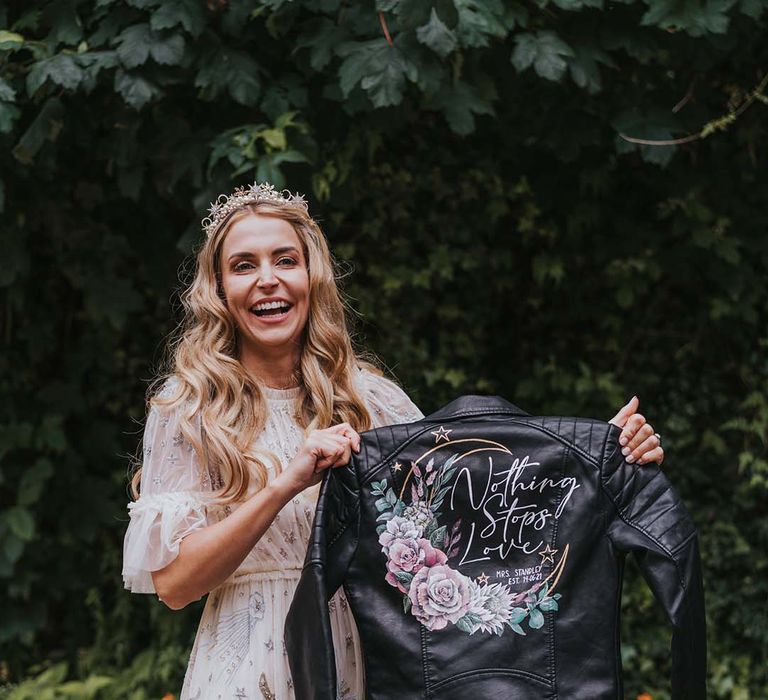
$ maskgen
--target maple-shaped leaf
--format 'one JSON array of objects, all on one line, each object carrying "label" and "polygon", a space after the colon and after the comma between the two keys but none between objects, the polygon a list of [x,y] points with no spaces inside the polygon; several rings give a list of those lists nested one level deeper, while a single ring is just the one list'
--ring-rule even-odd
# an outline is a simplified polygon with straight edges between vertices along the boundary
[{"label": "maple-shaped leaf", "polygon": [[504,3],[499,0],[454,0],[454,4],[458,17],[455,33],[460,44],[467,47],[481,47],[488,46],[492,38],[504,38],[511,27],[510,23],[514,21],[512,14],[505,12]]},{"label": "maple-shaped leaf", "polygon": [[113,40],[118,44],[117,53],[124,66],[128,68],[133,68],[146,63],[150,55],[157,63],[168,65],[178,64],[182,59],[184,51],[184,39],[178,34],[166,36],[152,30],[148,24],[143,23],[130,26]]},{"label": "maple-shaped leaf", "polygon": [[602,82],[599,64],[616,67],[615,61],[603,50],[593,46],[581,45],[573,47],[574,57],[569,63],[570,74],[575,84],[593,94],[599,92],[602,87]]},{"label": "maple-shaped leaf", "polygon": [[150,18],[150,26],[154,30],[170,29],[180,24],[189,34],[195,37],[199,36],[205,28],[206,21],[202,3],[198,0],[164,0]]},{"label": "maple-shaped leaf", "polygon": [[235,101],[243,105],[252,106],[258,101],[261,89],[259,76],[260,67],[249,55],[244,52],[218,45],[217,49],[207,53],[195,78],[195,87],[201,88],[201,96],[205,99],[215,99],[222,91],[227,90]]},{"label": "maple-shaped leaf", "polygon": [[538,75],[549,80],[558,81],[562,78],[567,67],[567,59],[572,58],[574,54],[573,50],[553,32],[548,30],[544,30],[534,33],[519,34],[515,39],[515,48],[512,55],[512,62],[516,69],[521,72],[532,66]]},{"label": "maple-shaped leaf", "polygon": [[139,109],[161,93],[160,89],[150,81],[141,76],[135,75],[119,68],[115,75],[114,86],[116,91],[120,93],[125,102],[136,109]]},{"label": "maple-shaped leaf", "polygon": [[306,48],[310,51],[310,66],[317,71],[323,70],[330,61],[336,48],[348,39],[349,33],[348,28],[338,25],[326,17],[311,19],[302,25],[304,30],[297,40],[293,52]]},{"label": "maple-shaped leaf", "polygon": [[47,79],[65,89],[72,90],[76,88],[85,77],[84,71],[73,54],[58,54],[50,58],[35,63],[27,75],[27,95],[33,95]]},{"label": "maple-shaped leaf", "polygon": [[475,128],[475,115],[490,114],[494,113],[491,101],[496,95],[492,85],[487,86],[484,95],[479,89],[464,82],[460,81],[454,85],[447,85],[435,96],[433,103],[436,108],[442,110],[452,131],[460,135],[470,134]]},{"label": "maple-shaped leaf", "polygon": [[693,36],[702,36],[708,33],[722,34],[727,31],[730,19],[727,14],[737,0],[680,0],[654,0],[641,20],[642,25],[654,25],[667,30],[682,30]]},{"label": "maple-shaped leaf", "polygon": [[432,49],[436,53],[442,57],[445,57],[455,49],[457,45],[456,35],[440,19],[434,7],[431,11],[429,22],[416,29],[416,33],[418,41]]},{"label": "maple-shaped leaf", "polygon": [[339,69],[340,86],[345,97],[349,95],[352,89],[358,84],[366,91],[374,106],[379,107],[396,105],[401,102],[406,79],[415,82],[418,76],[416,67],[398,47],[398,41],[391,47],[384,37],[362,42],[348,42],[339,48],[339,54],[345,58]]}]

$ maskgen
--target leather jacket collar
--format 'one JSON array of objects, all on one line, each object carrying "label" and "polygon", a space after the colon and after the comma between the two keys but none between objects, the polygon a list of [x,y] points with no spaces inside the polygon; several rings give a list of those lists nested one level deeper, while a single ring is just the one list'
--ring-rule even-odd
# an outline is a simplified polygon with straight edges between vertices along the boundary
[{"label": "leather jacket collar", "polygon": [[475,415],[490,414],[528,416],[529,414],[502,397],[494,395],[463,395],[436,411],[426,416],[423,420],[431,422],[439,422],[462,417]]}]

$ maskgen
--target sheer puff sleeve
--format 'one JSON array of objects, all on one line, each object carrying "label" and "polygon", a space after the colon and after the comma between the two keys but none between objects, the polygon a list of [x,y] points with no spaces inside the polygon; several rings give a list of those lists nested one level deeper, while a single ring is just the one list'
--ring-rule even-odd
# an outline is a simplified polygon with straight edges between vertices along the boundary
[{"label": "sheer puff sleeve", "polygon": [[[207,470],[201,466],[193,446],[181,435],[177,408],[151,406],[147,417],[143,439],[143,457],[139,499],[128,504],[130,520],[124,539],[122,574],[125,588],[135,593],[155,593],[151,572],[162,569],[177,557],[181,540],[195,530],[208,524],[206,500],[212,489]],[[160,394],[172,391],[173,382],[167,382]]]},{"label": "sheer puff sleeve", "polygon": [[424,415],[408,396],[402,388],[393,381],[383,376],[378,375],[365,368],[359,368],[359,376],[363,395],[372,418],[374,428],[389,425],[408,423],[421,419]]}]

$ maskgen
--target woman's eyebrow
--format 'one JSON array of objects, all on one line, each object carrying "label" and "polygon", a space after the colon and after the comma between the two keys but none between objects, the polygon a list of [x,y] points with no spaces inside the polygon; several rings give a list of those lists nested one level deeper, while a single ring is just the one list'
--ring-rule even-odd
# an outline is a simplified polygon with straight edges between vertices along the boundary
[{"label": "woman's eyebrow", "polygon": [[[228,261],[231,261],[235,259],[252,259],[256,257],[253,252],[247,251],[235,252],[229,256]],[[293,246],[284,246],[276,248],[272,251],[272,255],[278,255],[287,252],[293,252],[298,254],[298,249]]]},{"label": "woman's eyebrow", "polygon": [[290,252],[299,253],[298,249],[293,246],[283,246],[285,247],[280,247],[273,250],[273,255],[281,254],[286,252]]}]

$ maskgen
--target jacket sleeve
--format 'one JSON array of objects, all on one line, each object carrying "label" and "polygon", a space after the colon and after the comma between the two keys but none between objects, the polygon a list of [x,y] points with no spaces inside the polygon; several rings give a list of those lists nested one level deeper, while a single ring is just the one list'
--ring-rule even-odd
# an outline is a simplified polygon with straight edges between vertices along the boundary
[{"label": "jacket sleeve", "polygon": [[620,429],[610,425],[603,454],[601,479],[603,488],[612,502],[608,520],[608,535],[615,548],[622,553],[632,552],[656,598],[663,606],[673,627],[672,648],[672,700],[700,700],[706,697],[706,630],[703,589],[697,531],[682,501],[659,466],[655,464],[636,466],[625,461],[618,440]]},{"label": "jacket sleeve", "polygon": [[303,570],[286,619],[285,628],[285,641],[296,700],[337,700],[336,662],[328,606],[328,601],[342,584],[357,547],[360,515],[358,483],[354,463],[327,470],[319,495]]}]

